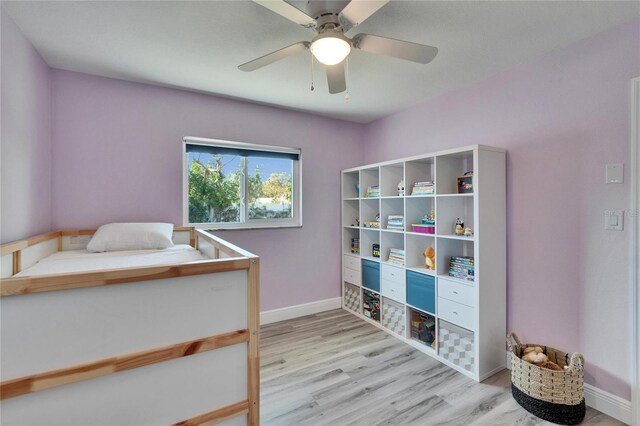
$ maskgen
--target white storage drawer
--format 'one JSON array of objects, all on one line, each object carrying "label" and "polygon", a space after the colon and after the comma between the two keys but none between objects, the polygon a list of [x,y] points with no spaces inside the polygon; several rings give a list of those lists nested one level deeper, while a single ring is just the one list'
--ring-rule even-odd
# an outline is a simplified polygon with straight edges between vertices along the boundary
[{"label": "white storage drawer", "polygon": [[396,281],[387,280],[383,278],[381,281],[381,292],[383,296],[387,297],[403,304],[406,303],[406,288],[404,282],[400,283]]},{"label": "white storage drawer", "polygon": [[358,257],[356,257],[348,255],[343,255],[343,267],[349,268],[349,269],[357,271],[361,271],[361,259]]},{"label": "white storage drawer", "polygon": [[358,269],[358,271],[345,267],[343,269],[343,281],[359,286],[361,285],[361,273]]},{"label": "white storage drawer", "polygon": [[437,311],[439,317],[469,330],[475,330],[475,309],[471,307],[439,297]]},{"label": "white storage drawer", "polygon": [[475,297],[474,299],[475,290],[473,287],[449,280],[441,278],[438,278],[438,296],[446,299],[466,305],[471,307],[475,307]]},{"label": "white storage drawer", "polygon": [[391,281],[403,286],[404,288],[406,281],[406,277],[404,268],[395,267],[390,265],[382,264],[381,267],[381,280]]}]

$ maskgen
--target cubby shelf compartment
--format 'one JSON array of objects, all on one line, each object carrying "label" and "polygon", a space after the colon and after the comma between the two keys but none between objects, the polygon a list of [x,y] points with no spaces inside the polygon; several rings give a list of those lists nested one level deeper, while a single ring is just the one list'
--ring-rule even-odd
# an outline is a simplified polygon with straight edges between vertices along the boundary
[{"label": "cubby shelf compartment", "polygon": [[342,217],[342,223],[347,226],[357,227],[360,214],[359,207],[359,200],[343,200]]},{"label": "cubby shelf compartment", "polygon": [[[430,271],[425,268],[425,260],[424,253],[428,247],[436,248],[435,236],[422,234],[406,233],[406,248],[405,252],[406,260],[406,266],[411,269],[416,268],[423,269],[426,271]],[[431,273],[436,274],[434,269]],[[437,252],[436,257],[437,259]]]},{"label": "cubby shelf compartment", "polygon": [[[341,185],[342,192],[343,278],[343,305],[348,311],[476,381],[481,381],[505,367],[504,357],[496,356],[504,351],[503,343],[506,330],[505,150],[479,145],[444,151],[343,170]],[[449,276],[450,257],[474,257],[474,282]],[[412,225],[419,224],[433,209],[435,213],[435,233],[414,232]],[[426,334],[427,327],[419,328],[411,335],[411,314],[429,316],[430,338]],[[472,193],[458,194],[458,178],[473,169]],[[433,182],[435,194],[411,195],[414,182]],[[436,270],[426,269],[423,254],[428,246],[435,250]],[[404,250],[404,266],[388,262],[391,248]],[[403,230],[387,229],[389,215],[403,216]],[[455,222],[458,217],[474,234],[468,237],[455,234]],[[352,254],[348,251],[353,237],[360,238],[360,254]],[[365,198],[367,187],[378,186],[381,194],[374,198]],[[379,214],[379,228],[363,228],[364,221],[374,221]],[[405,195],[398,195],[398,185],[404,179]],[[380,257],[373,257],[373,244],[380,248]],[[360,228],[354,221],[360,219]],[[348,299],[358,298],[358,303]]]},{"label": "cubby shelf compartment", "polygon": [[[458,194],[457,178],[464,175],[467,171],[474,171],[474,150],[465,150],[436,156],[435,160],[436,170],[436,181],[438,184],[436,188],[436,194]],[[476,188],[474,176],[474,183],[473,187]]]},{"label": "cubby shelf compartment", "polygon": [[439,235],[455,235],[456,222],[459,218],[464,224],[463,229],[467,227],[472,228],[472,233],[475,228],[474,213],[474,197],[446,197],[442,198],[438,197],[437,201],[436,218],[436,233]]},{"label": "cubby shelf compartment", "polygon": [[410,307],[408,308],[409,326],[409,338],[413,340],[429,347],[435,350],[437,349],[437,338],[436,317],[433,315]]}]

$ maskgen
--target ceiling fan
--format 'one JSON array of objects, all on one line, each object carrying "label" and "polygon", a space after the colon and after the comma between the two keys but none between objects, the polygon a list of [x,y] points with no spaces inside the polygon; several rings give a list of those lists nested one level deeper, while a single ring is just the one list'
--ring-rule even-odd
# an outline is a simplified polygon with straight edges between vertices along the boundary
[{"label": "ceiling fan", "polygon": [[[390,56],[427,65],[437,55],[438,49],[435,47],[368,34],[358,34],[350,38],[344,34],[351,29],[359,25],[390,1],[388,0],[351,0],[339,11],[328,9],[315,13],[313,18],[284,0],[252,0],[256,3],[306,28],[312,29],[318,34],[310,41],[301,41],[240,65],[239,69],[246,72],[253,71],[289,56],[309,49],[315,58],[325,66],[328,81],[329,93],[334,94],[346,91],[345,65],[344,61],[353,49]],[[344,4],[344,2],[322,2],[326,4]]]}]

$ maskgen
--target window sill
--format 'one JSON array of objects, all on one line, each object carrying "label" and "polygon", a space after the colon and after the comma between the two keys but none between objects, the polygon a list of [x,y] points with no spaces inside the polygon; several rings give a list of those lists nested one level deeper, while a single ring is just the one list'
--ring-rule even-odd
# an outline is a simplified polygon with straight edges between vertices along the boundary
[{"label": "window sill", "polygon": [[198,229],[201,229],[215,231],[244,230],[268,229],[291,228],[302,228],[302,224],[296,223],[280,223],[268,222],[270,223],[256,224],[239,223],[235,224],[189,224],[185,226],[192,226]]}]

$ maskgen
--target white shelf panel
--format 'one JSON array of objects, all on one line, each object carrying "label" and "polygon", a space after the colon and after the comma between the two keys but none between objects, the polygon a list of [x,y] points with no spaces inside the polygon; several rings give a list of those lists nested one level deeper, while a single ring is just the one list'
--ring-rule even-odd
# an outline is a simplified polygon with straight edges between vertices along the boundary
[{"label": "white shelf panel", "polygon": [[386,229],[380,229],[380,231],[385,232],[401,234],[404,234],[404,231],[400,230],[390,229]]},{"label": "white shelf panel", "polygon": [[423,267],[406,267],[407,270],[435,277],[437,276],[436,271],[432,270],[429,270]]},{"label": "white shelf panel", "polygon": [[461,236],[453,234],[444,234],[442,235],[436,235],[437,238],[442,238],[458,240],[469,241],[474,241],[474,237],[469,237]]},{"label": "white shelf panel", "polygon": [[380,258],[375,257],[371,256],[361,256],[361,259],[372,261],[380,263]]},{"label": "white shelf panel", "polygon": [[435,194],[423,194],[419,195],[406,195],[405,198],[431,198],[435,197]]},{"label": "white shelf panel", "polygon": [[429,312],[423,309],[419,308],[418,308],[409,304],[406,304],[407,307],[420,312],[425,313],[437,318],[437,316],[435,313]]},{"label": "white shelf panel", "polygon": [[447,274],[438,274],[437,277],[440,278],[446,279],[452,281],[470,286],[476,286],[476,281],[471,281],[454,277]]},{"label": "white shelf panel", "polygon": [[453,194],[436,194],[436,197],[473,197],[474,193],[463,193],[461,194],[455,193]]}]

